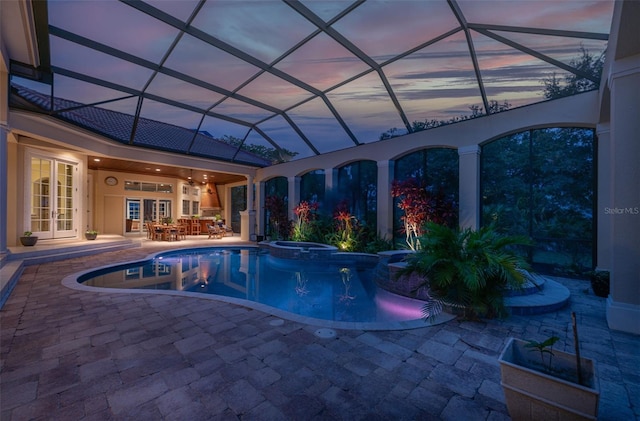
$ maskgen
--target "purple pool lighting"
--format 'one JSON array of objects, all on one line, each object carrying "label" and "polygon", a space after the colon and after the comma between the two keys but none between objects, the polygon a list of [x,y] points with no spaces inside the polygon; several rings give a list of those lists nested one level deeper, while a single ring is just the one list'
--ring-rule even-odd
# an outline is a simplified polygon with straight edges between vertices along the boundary
[{"label": "purple pool lighting", "polygon": [[94,270],[78,277],[76,282],[86,287],[156,290],[187,292],[191,294],[215,296],[219,299],[243,304],[252,307],[251,303],[259,303],[258,308],[284,318],[289,314],[319,321],[362,323],[387,323],[422,322],[413,327],[424,326],[422,319],[422,307],[425,302],[397,295],[377,287],[373,279],[374,265],[364,265],[357,254],[351,259],[346,259],[342,252],[335,259],[301,260],[273,257],[266,249],[253,247],[239,248],[212,248],[179,250],[159,254],[150,260]]}]

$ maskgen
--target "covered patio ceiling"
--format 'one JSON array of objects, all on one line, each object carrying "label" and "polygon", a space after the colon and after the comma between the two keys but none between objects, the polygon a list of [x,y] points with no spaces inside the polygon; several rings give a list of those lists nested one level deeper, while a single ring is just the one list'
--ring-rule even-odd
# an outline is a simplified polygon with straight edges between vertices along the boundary
[{"label": "covered patio ceiling", "polygon": [[[132,121],[154,120],[206,134],[218,139],[235,138],[246,144],[276,149],[287,160],[286,150],[294,153],[294,159],[325,153],[379,140],[384,132],[395,136],[413,131],[413,122],[455,119],[473,113],[486,114],[495,103],[513,108],[543,101],[544,78],[571,74],[587,76],[571,64],[584,50],[597,57],[606,50],[614,1],[395,0],[339,1],[98,0],[92,1],[49,0],[33,2],[39,49],[37,63],[11,63],[12,82],[64,100],[132,115]],[[139,124],[131,123],[130,138],[135,139]],[[51,109],[49,115],[61,115],[65,109]]]},{"label": "covered patio ceiling", "polygon": [[194,184],[203,185],[209,183],[220,185],[241,182],[247,180],[243,176],[216,171],[200,169],[196,169],[153,163],[93,156],[88,156],[88,168],[94,170],[104,170],[121,172],[129,174],[151,174],[187,180],[192,180]]}]

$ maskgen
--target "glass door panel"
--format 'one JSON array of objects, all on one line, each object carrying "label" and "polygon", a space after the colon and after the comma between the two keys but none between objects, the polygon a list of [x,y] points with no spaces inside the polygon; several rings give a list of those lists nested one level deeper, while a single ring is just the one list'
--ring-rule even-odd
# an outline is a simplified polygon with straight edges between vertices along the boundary
[{"label": "glass door panel", "polygon": [[162,221],[162,219],[171,218],[172,214],[171,213],[171,200],[158,200],[158,209],[159,217]]},{"label": "glass door panel", "polygon": [[54,234],[51,226],[52,212],[50,205],[50,187],[52,168],[52,160],[38,157],[31,157],[31,181],[30,219],[29,230],[36,235],[43,238],[51,238]]},{"label": "glass door panel", "polygon": [[74,218],[75,214],[74,201],[74,178],[75,166],[67,163],[58,162],[56,166],[56,170],[55,178],[57,182],[56,189],[57,196],[56,199],[56,209],[54,214],[55,220],[54,231],[54,237],[66,237],[74,235]]},{"label": "glass door panel", "polygon": [[142,225],[140,217],[141,207],[141,203],[140,199],[133,199],[127,198],[126,205],[126,232],[134,232],[138,233],[141,231]]},{"label": "glass door panel", "polygon": [[57,238],[72,237],[76,235],[77,193],[77,163],[70,163],[59,161],[54,158],[39,156],[32,154],[29,159],[30,168],[29,193],[29,219],[28,228],[35,235],[41,238]]},{"label": "glass door panel", "polygon": [[156,199],[144,199],[143,202],[144,214],[144,218],[145,222],[157,223],[159,222],[157,212]]},{"label": "glass door panel", "polygon": [[143,199],[144,218],[145,222],[161,223],[163,218],[171,217],[171,200],[153,199]]}]

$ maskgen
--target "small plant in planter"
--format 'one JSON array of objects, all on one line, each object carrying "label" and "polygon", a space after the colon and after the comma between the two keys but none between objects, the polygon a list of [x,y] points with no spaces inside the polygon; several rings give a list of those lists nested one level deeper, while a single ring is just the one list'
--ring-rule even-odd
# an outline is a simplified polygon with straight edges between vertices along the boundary
[{"label": "small plant in planter", "polygon": [[[560,338],[556,336],[552,336],[541,342],[537,342],[532,340],[528,342],[525,346],[527,348],[532,348],[531,351],[537,350],[540,355],[540,363],[543,370],[550,373],[552,370],[553,346]],[[548,361],[545,361],[545,354],[548,355]]]},{"label": "small plant in planter", "polygon": [[[512,419],[517,420],[559,419],[596,420],[598,413],[599,387],[594,360],[580,357],[577,331],[574,312],[572,314],[576,354],[551,349],[559,339],[553,336],[541,342],[527,341],[511,338],[499,358],[502,385],[508,410]],[[539,358],[534,355],[539,352]]]},{"label": "small plant in planter", "polygon": [[33,236],[31,231],[25,231],[22,237],[20,237],[20,241],[23,246],[34,246],[37,242],[38,238],[37,236]]},{"label": "small plant in planter", "polygon": [[99,231],[93,230],[87,230],[85,233],[85,238],[88,240],[94,240],[97,238],[98,232]]}]

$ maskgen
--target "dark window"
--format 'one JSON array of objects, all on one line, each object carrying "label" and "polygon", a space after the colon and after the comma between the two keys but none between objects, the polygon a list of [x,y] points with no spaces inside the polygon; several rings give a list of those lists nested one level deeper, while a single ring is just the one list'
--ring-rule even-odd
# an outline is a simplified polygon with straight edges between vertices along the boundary
[{"label": "dark window", "polygon": [[237,186],[231,188],[231,218],[230,225],[233,230],[237,233],[241,233],[241,217],[240,212],[247,210],[247,186]]},{"label": "dark window", "polygon": [[[275,177],[264,182],[265,196],[264,194],[265,200],[270,196],[274,196],[282,199],[284,203],[283,206],[285,210],[288,209],[288,181],[286,177]],[[274,236],[274,238],[278,238],[276,234],[274,233],[280,231],[272,226],[271,221],[271,211],[265,208],[264,219],[265,233]],[[283,219],[286,215],[282,215]],[[283,223],[287,221],[280,221]]]},{"label": "dark window", "polygon": [[529,251],[529,258],[534,269],[538,272],[568,276],[579,275],[592,269],[595,246],[594,235],[594,191],[595,173],[594,166],[595,134],[593,129],[573,128],[547,128],[527,131],[500,138],[483,146],[481,155],[482,225],[495,224],[500,231],[510,234],[524,234],[533,239],[536,245]]},{"label": "dark window", "polygon": [[325,190],[325,174],[324,170],[313,170],[315,171],[310,171],[301,176],[300,185],[300,197],[301,201],[316,202],[319,204],[319,208],[321,208],[324,202]]},{"label": "dark window", "polygon": [[[445,200],[453,202],[457,207],[459,192],[459,158],[457,149],[447,148],[429,148],[414,152],[397,159],[394,166],[394,180],[401,181],[414,178],[432,193],[437,194],[441,193]],[[394,241],[403,243],[405,239],[401,217],[405,213],[397,207],[398,199],[394,199],[394,219],[393,223]],[[452,223],[457,224],[457,220]]]},{"label": "dark window", "polygon": [[338,203],[345,201],[350,213],[358,219],[359,223],[364,224],[374,232],[376,231],[377,223],[377,164],[373,161],[357,161],[339,168],[338,175]]}]

